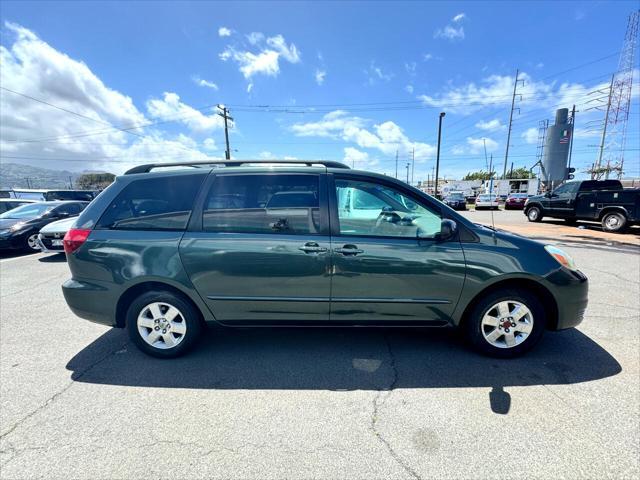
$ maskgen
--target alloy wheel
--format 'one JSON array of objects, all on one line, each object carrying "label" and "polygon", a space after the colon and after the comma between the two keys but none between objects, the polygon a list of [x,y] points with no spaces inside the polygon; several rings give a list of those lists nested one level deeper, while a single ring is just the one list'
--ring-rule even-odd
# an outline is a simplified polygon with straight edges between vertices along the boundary
[{"label": "alloy wheel", "polygon": [[37,240],[38,236],[38,233],[30,235],[27,239],[27,243],[28,247],[32,250],[40,250]]},{"label": "alloy wheel", "polygon": [[498,348],[512,348],[524,342],[532,332],[534,320],[531,311],[526,305],[519,301],[511,300],[506,300],[497,303],[487,310],[481,321],[481,331],[486,341],[491,345]]},{"label": "alloy wheel", "polygon": [[184,316],[176,307],[164,302],[154,302],[144,307],[138,316],[137,321],[138,332],[143,340],[152,347],[159,349],[170,349],[175,347],[181,343],[185,337],[187,329],[187,325]]}]

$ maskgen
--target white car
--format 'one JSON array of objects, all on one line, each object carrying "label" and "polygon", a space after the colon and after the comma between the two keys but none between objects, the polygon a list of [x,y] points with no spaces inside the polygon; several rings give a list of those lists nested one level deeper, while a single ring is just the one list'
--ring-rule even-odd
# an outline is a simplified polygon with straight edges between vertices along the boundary
[{"label": "white car", "polygon": [[475,204],[476,210],[487,209],[493,209],[497,210],[499,208],[499,204],[498,197],[494,194],[479,194],[476,198]]},{"label": "white car", "polygon": [[56,221],[48,224],[41,229],[38,236],[37,242],[42,252],[49,253],[56,253],[64,250],[63,243],[63,239],[66,233],[74,224],[77,219],[77,216]]}]

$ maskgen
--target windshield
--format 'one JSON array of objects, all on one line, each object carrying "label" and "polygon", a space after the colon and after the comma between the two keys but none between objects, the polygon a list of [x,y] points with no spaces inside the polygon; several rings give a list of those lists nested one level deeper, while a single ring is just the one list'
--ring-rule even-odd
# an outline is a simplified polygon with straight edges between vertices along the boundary
[{"label": "windshield", "polygon": [[510,197],[513,198],[527,198],[528,195],[526,194],[511,194]]},{"label": "windshield", "polygon": [[486,201],[493,200],[497,197],[494,195],[480,195],[478,198],[482,201]]},{"label": "windshield", "polygon": [[456,200],[460,199],[464,199],[465,198],[463,194],[461,193],[451,193],[448,198]]},{"label": "windshield", "polygon": [[55,206],[43,203],[36,203],[32,204],[24,205],[8,211],[0,215],[0,218],[7,219],[22,219],[35,218],[43,214],[52,209]]}]

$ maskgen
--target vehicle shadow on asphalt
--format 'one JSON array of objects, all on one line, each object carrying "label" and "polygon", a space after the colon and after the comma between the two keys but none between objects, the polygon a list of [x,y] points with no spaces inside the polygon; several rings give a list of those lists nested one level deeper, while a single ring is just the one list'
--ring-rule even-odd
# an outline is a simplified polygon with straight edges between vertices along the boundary
[{"label": "vehicle shadow on asphalt", "polygon": [[45,256],[41,257],[38,259],[40,262],[47,263],[61,263],[66,262],[66,256],[64,252],[59,252],[61,253],[55,253]]},{"label": "vehicle shadow on asphalt", "polygon": [[98,384],[149,387],[200,389],[313,389],[338,391],[365,390],[385,390],[405,388],[491,387],[490,403],[493,412],[505,414],[509,412],[510,396],[504,389],[511,386],[560,385],[592,381],[621,373],[621,365],[599,345],[576,329],[547,333],[539,345],[524,357],[508,360],[488,358],[469,351],[453,328],[438,330],[353,328],[298,329],[288,328],[252,328],[234,329],[216,328],[210,330],[195,350],[183,357],[171,360],[160,360],[143,355],[129,342],[125,331],[117,329],[110,330],[73,357],[66,366],[75,381]]}]

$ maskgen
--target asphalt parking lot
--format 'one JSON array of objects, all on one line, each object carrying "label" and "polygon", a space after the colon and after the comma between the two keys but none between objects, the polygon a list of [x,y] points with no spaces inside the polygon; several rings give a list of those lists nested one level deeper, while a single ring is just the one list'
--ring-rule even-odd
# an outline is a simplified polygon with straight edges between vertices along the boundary
[{"label": "asphalt parking lot", "polygon": [[[546,223],[529,226],[521,212],[499,212],[493,216],[497,226],[559,245],[571,253],[590,280],[590,302],[585,321],[576,329],[547,334],[535,351],[517,360],[497,360],[479,356],[466,348],[454,332],[389,329],[269,329],[211,330],[193,354],[171,361],[153,359],[138,352],[122,330],[113,330],[78,319],[66,307],[59,286],[69,275],[63,255],[14,256],[0,259],[0,478],[14,478],[438,478],[637,478],[640,472],[640,252],[637,233],[601,237],[596,230]],[[490,212],[468,212],[475,221],[490,222]]]}]

